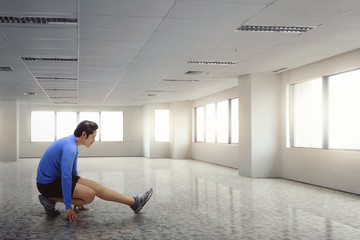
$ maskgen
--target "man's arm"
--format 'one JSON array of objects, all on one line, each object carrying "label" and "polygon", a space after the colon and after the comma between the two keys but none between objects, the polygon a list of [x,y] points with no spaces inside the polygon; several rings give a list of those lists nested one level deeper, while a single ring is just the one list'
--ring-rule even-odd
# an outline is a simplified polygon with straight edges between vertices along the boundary
[{"label": "man's arm", "polygon": [[76,154],[71,146],[72,145],[65,145],[62,152],[61,167],[61,179],[63,196],[64,202],[66,209],[71,209],[72,199],[71,193],[72,187],[72,172],[73,164]]}]

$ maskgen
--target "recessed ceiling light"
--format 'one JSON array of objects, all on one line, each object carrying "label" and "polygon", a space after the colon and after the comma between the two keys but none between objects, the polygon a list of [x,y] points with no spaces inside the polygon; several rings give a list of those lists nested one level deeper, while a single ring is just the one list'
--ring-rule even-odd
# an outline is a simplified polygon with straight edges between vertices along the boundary
[{"label": "recessed ceiling light", "polygon": [[10,67],[0,67],[0,71],[12,71],[14,70]]},{"label": "recessed ceiling light", "polygon": [[313,29],[313,27],[309,27],[289,26],[261,26],[247,25],[243,25],[238,28],[237,27],[237,31],[241,31],[260,32],[272,32],[291,33],[303,33]]},{"label": "recessed ceiling light", "polygon": [[66,58],[50,57],[21,57],[22,60],[27,61],[48,61],[65,62],[74,61],[78,61],[78,59],[76,58]]},{"label": "recessed ceiling light", "polygon": [[205,65],[234,65],[238,63],[237,61],[188,61],[188,64],[192,64]]},{"label": "recessed ceiling light", "polygon": [[70,24],[72,25],[77,24],[77,18],[62,18],[42,17],[24,17],[6,16],[0,16],[0,23],[11,24]]}]

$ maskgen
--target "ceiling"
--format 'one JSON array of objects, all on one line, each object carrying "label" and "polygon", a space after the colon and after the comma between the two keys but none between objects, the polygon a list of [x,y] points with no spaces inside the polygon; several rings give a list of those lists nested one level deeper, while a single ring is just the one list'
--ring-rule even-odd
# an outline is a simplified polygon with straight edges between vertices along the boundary
[{"label": "ceiling", "polygon": [[[0,16],[68,18],[77,19],[75,24],[0,23],[0,67],[11,67],[14,71],[0,71],[0,99],[9,98],[18,99],[21,104],[70,104],[96,106],[137,106],[150,103],[190,100],[236,86],[239,76],[251,73],[270,73],[279,69],[291,69],[342,53],[360,48],[360,1],[354,0],[99,0],[0,0]],[[253,32],[244,32],[235,30],[243,25],[280,26],[309,26],[314,28],[306,33]],[[190,61],[234,61],[238,63],[229,65],[200,65],[187,63]],[[68,61],[43,61],[23,60],[23,57],[62,58]],[[24,93],[36,93],[36,95],[24,95]]]}]

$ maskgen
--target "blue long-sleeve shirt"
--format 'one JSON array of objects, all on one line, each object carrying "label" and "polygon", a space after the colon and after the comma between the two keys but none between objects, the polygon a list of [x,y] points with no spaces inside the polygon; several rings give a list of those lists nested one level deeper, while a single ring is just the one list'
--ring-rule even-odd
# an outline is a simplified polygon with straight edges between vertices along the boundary
[{"label": "blue long-sleeve shirt", "polygon": [[43,155],[39,163],[36,180],[38,183],[45,184],[52,182],[58,178],[62,177],[61,178],[62,189],[64,202],[66,209],[70,209],[72,202],[71,192],[72,184],[72,175],[78,176],[77,169],[77,160],[79,152],[76,143],[76,139],[74,135],[66,137],[62,138],[56,141],[49,146]]}]

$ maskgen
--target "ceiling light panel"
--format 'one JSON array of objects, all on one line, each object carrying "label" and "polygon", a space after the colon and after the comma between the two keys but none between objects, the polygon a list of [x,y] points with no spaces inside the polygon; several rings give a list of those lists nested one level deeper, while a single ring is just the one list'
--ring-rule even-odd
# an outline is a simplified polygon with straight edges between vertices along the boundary
[{"label": "ceiling light panel", "polygon": [[289,26],[262,26],[246,25],[242,25],[236,30],[238,31],[257,32],[271,32],[290,33],[304,33],[314,28],[313,27],[309,27]]},{"label": "ceiling light panel", "polygon": [[14,70],[10,67],[0,67],[0,71],[12,71]]},{"label": "ceiling light panel", "polygon": [[73,25],[78,23],[76,18],[62,18],[42,17],[24,17],[6,16],[0,16],[0,24],[69,24]]},{"label": "ceiling light panel", "polygon": [[200,80],[196,80],[180,79],[163,79],[160,81],[164,82],[168,82],[181,83],[195,83],[200,82]]},{"label": "ceiling light panel", "polygon": [[22,60],[27,61],[42,61],[59,62],[71,62],[75,61],[75,62],[79,60],[76,58],[66,58],[50,57],[21,57]]},{"label": "ceiling light panel", "polygon": [[42,76],[36,76],[35,78],[38,80],[64,80],[75,81],[78,79],[75,77],[58,77]]},{"label": "ceiling light panel", "polygon": [[188,61],[188,64],[207,65],[234,65],[238,63],[237,61],[199,61],[191,60],[193,61]]}]

